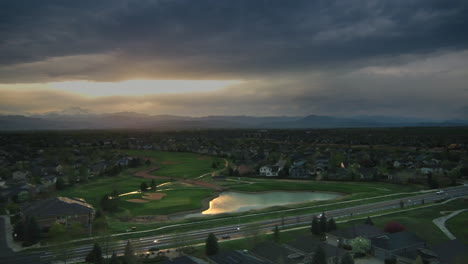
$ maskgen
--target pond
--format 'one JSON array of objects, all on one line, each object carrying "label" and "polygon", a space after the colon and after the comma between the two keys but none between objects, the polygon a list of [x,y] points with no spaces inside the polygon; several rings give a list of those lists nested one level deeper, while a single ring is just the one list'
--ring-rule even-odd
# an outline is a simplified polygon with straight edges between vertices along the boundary
[{"label": "pond", "polygon": [[281,206],[314,201],[334,199],[341,196],[342,194],[318,192],[301,192],[279,191],[275,191],[259,193],[248,193],[229,191],[227,191],[222,193],[216,198],[209,202],[209,209],[206,210],[200,213],[193,213],[184,215],[182,218],[186,218],[207,215],[212,215],[226,213],[245,212],[251,210],[260,209],[275,206]]}]

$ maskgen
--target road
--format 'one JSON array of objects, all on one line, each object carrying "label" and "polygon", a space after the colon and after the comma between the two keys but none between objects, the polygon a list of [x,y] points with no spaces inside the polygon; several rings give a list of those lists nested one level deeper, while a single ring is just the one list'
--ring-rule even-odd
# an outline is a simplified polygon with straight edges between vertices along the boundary
[{"label": "road", "polygon": [[[468,195],[468,186],[460,186],[443,189],[443,193],[428,193],[401,199],[397,199],[381,202],[361,205],[339,209],[330,210],[324,211],[328,218],[333,217],[337,219],[344,217],[355,216],[387,210],[401,207],[401,201],[405,206],[418,205],[435,201],[464,196]],[[182,234],[172,235],[149,236],[130,240],[133,246],[140,254],[145,253],[152,247],[162,248],[170,246],[177,241],[203,241],[207,237],[209,233],[213,233],[220,239],[226,236],[233,238],[243,236],[246,228],[250,224],[242,224],[239,219],[239,224],[217,227],[201,230],[187,232]],[[262,230],[271,231],[275,225],[282,226],[286,228],[310,224],[313,215],[309,214],[307,215],[293,216],[262,221],[257,223]],[[83,260],[93,246],[91,245],[80,246],[72,249],[68,255],[70,259],[79,260]],[[113,246],[107,248],[108,253],[116,252],[118,254],[123,252],[127,240],[115,241]],[[41,257],[41,261],[53,261],[54,252],[45,252]],[[104,252],[107,250],[103,247]]]}]

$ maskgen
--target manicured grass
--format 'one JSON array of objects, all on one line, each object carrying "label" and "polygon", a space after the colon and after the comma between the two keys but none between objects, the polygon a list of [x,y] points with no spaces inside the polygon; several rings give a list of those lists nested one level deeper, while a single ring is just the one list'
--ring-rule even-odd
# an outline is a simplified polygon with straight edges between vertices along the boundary
[{"label": "manicured grass", "polygon": [[167,195],[160,200],[153,200],[146,203],[138,203],[128,202],[127,200],[136,198],[140,199],[144,194],[135,194],[122,197],[119,204],[121,208],[128,210],[135,216],[140,215],[164,215],[182,211],[194,210],[202,207],[201,201],[205,198],[212,196],[215,192],[211,189],[195,188],[186,188],[182,189],[173,189],[161,191]]},{"label": "manicured grass", "polygon": [[[156,151],[134,150],[130,150],[126,153],[131,156],[148,157],[154,159],[159,167],[161,168],[151,173],[158,176],[181,178],[194,178],[210,172],[219,170],[224,168],[224,159],[210,156],[205,156],[197,154],[180,152],[164,152]],[[212,162],[219,162],[220,166],[217,168],[212,168]]]},{"label": "manicured grass", "polygon": [[[140,184],[145,181],[148,184],[151,180],[135,177],[131,174],[136,170],[142,170],[145,168],[139,168],[125,171],[116,176],[100,176],[89,180],[87,183],[79,184],[69,187],[57,193],[58,196],[73,197],[82,198],[92,205],[96,208],[100,208],[99,202],[104,195],[111,193],[114,189],[121,193],[125,193],[135,191],[140,189]],[[158,185],[166,181],[159,180],[155,180]]]},{"label": "manicured grass", "polygon": [[337,192],[350,194],[367,193],[375,195],[387,194],[397,192],[407,192],[419,190],[419,186],[406,186],[377,182],[373,183],[367,182],[331,182],[321,181],[277,180],[250,179],[245,179],[246,181],[250,181],[255,183],[231,187],[232,190],[256,192],[275,190],[309,191],[320,191]]},{"label": "manicured grass", "polygon": [[[456,200],[451,202],[430,207],[415,210],[376,217],[371,217],[375,225],[383,229],[386,223],[393,221],[399,222],[405,226],[407,230],[415,233],[432,245],[441,243],[448,240],[448,239],[432,221],[435,218],[442,216],[441,211],[449,211],[462,209],[467,207],[468,203],[461,200]],[[363,223],[364,220],[355,220],[345,223],[347,224],[339,224],[338,227],[359,223]]]},{"label": "manicured grass", "polygon": [[[447,227],[457,239],[461,240],[464,244],[468,245],[468,211],[465,211],[461,213],[450,219],[445,223]],[[465,206],[465,208],[468,208],[468,202]]]}]

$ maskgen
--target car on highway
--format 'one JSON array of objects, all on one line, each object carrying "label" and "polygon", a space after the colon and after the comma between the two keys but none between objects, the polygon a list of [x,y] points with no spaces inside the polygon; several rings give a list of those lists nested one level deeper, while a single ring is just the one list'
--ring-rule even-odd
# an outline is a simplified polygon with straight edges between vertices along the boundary
[{"label": "car on highway", "polygon": [[222,239],[228,239],[232,238],[228,235],[224,235],[223,237],[222,235]]},{"label": "car on highway", "polygon": [[446,193],[442,190],[440,190],[435,193],[441,195],[439,194],[444,194]]}]

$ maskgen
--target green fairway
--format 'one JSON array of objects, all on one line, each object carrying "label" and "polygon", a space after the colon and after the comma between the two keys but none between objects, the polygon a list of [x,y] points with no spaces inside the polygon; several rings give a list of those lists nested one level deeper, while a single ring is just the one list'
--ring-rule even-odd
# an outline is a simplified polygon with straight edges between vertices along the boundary
[{"label": "green fairway", "polygon": [[[120,193],[125,193],[135,191],[140,189],[140,184],[145,181],[147,184],[151,181],[148,179],[133,177],[132,172],[136,170],[134,168],[133,170],[120,173],[118,176],[101,176],[95,179],[92,179],[86,183],[80,184],[66,188],[66,189],[58,192],[57,195],[60,196],[82,198],[92,205],[96,208],[100,208],[99,202],[104,195],[110,193],[114,190],[116,190]],[[167,181],[155,180],[158,185]],[[142,171],[142,168],[138,169]]]},{"label": "green fairway", "polygon": [[[375,225],[383,229],[386,223],[393,221],[399,222],[405,226],[407,230],[415,233],[432,245],[441,243],[448,240],[447,236],[432,222],[433,219],[442,216],[441,211],[449,211],[462,209],[467,207],[468,203],[461,200],[456,200],[448,203],[425,208],[382,216],[376,217],[371,217]],[[358,223],[363,223],[365,220],[354,220],[343,225],[348,225]],[[462,227],[456,224],[456,230],[463,229],[466,225]]]},{"label": "green fairway", "polygon": [[[468,211],[465,211],[448,220],[446,223],[447,228],[449,229],[456,238],[461,240],[464,244],[468,245]],[[465,207],[466,208],[468,208],[468,202]]]},{"label": "green fairway", "polygon": [[[180,178],[194,178],[207,173],[223,169],[224,167],[224,159],[216,157],[206,156],[197,154],[181,152],[165,152],[157,151],[135,150],[128,150],[127,155],[152,158],[159,167],[161,168],[151,173],[158,176]],[[219,166],[216,168],[212,167],[213,162],[219,162]]]},{"label": "green fairway", "polygon": [[145,193],[134,194],[119,198],[121,199],[119,204],[121,208],[128,210],[135,216],[142,215],[164,215],[182,211],[194,210],[202,207],[201,201],[205,198],[207,198],[213,195],[214,191],[210,189],[196,188],[185,188],[181,189],[172,189],[159,191],[167,195],[160,200],[151,200],[146,203],[135,203],[126,201],[130,199],[142,199],[141,197],[145,195]]},{"label": "green fairway", "polygon": [[418,186],[410,185],[412,186],[407,186],[383,183],[379,182],[378,183],[364,182],[334,182],[316,181],[284,180],[279,180],[259,179],[246,179],[244,180],[253,182],[253,184],[240,185],[231,187],[232,190],[254,192],[277,190],[309,191],[320,191],[337,192],[349,194],[354,194],[367,193],[373,196],[393,193],[398,192],[410,192],[419,190]]}]

